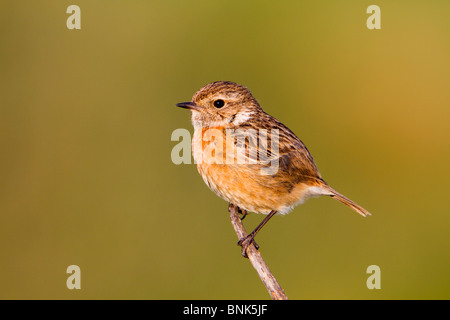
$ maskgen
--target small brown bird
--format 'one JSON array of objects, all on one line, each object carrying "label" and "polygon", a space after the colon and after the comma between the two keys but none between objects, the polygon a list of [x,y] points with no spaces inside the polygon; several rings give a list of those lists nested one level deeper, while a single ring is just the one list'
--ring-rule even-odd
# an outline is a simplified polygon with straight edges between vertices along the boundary
[{"label": "small brown bird", "polygon": [[[258,247],[253,238],[270,218],[277,213],[285,214],[310,197],[325,195],[330,196],[347,205],[363,216],[371,215],[368,211],[330,187],[322,178],[308,150],[301,140],[281,122],[264,112],[247,87],[232,82],[218,81],[207,85],[194,94],[191,102],[184,102],[176,105],[192,110],[192,122],[195,130],[192,142],[192,151],[198,170],[208,187],[220,197],[239,207],[244,216],[250,211],[267,215],[254,231],[237,243],[242,246],[242,252],[245,257],[248,245],[253,242]],[[263,171],[272,167],[273,170]]]}]

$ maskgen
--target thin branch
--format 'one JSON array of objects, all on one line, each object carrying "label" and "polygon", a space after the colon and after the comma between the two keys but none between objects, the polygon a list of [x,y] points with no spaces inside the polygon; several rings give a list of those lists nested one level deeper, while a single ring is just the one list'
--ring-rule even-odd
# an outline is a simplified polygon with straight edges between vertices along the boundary
[{"label": "thin branch", "polygon": [[[259,252],[252,243],[248,247],[246,252],[249,259],[251,263],[257,272],[263,283],[271,296],[273,300],[286,300],[288,299],[283,290],[273,275]],[[239,216],[238,208],[236,205],[230,204],[229,209],[231,222],[237,235],[238,239],[242,239],[248,235]]]}]

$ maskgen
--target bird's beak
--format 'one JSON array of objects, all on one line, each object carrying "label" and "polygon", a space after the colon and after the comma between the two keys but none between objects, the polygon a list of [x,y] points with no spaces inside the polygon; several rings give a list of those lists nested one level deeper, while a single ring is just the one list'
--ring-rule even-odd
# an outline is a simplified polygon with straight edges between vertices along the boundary
[{"label": "bird's beak", "polygon": [[193,102],[183,102],[181,103],[176,104],[177,107],[180,107],[192,110],[198,109],[200,107]]}]

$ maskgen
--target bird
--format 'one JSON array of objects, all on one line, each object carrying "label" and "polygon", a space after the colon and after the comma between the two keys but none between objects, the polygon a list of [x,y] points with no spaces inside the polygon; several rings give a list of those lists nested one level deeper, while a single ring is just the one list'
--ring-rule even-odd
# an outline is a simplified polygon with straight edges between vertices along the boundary
[{"label": "bird", "polygon": [[238,207],[243,219],[249,211],[266,215],[262,222],[250,233],[238,242],[242,249],[242,256],[247,257],[246,250],[252,242],[258,250],[258,245],[254,240],[255,236],[268,221],[276,214],[287,214],[296,206],[302,203],[308,198],[320,196],[329,196],[343,203],[364,217],[371,215],[367,210],[332,188],[322,177],[310,153],[304,143],[284,124],[264,111],[247,87],[230,81],[215,81],[204,86],[194,94],[191,101],[176,104],[176,106],[190,110],[194,132],[192,140],[192,153],[199,173],[208,187],[221,198]]}]

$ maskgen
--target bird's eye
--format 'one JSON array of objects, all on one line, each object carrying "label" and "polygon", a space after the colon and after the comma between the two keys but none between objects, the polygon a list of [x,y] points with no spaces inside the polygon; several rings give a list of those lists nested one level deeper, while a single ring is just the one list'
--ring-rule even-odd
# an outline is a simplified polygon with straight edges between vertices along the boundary
[{"label": "bird's eye", "polygon": [[213,103],[216,108],[222,108],[225,104],[225,102],[223,100],[219,99],[217,100],[215,100],[214,103]]}]

